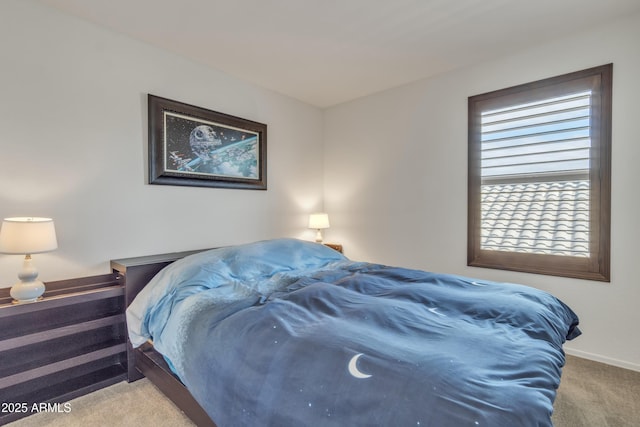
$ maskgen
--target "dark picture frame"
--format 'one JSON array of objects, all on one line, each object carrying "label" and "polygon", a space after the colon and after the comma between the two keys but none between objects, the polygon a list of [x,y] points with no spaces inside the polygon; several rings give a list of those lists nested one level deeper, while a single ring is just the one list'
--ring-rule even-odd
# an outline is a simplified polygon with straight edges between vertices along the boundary
[{"label": "dark picture frame", "polygon": [[267,125],[257,122],[148,94],[149,156],[149,184],[247,189],[267,190],[266,167]]}]

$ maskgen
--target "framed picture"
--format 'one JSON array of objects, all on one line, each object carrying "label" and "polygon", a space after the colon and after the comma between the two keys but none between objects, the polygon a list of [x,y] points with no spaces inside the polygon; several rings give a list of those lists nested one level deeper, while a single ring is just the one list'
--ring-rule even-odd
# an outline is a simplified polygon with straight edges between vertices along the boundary
[{"label": "framed picture", "polygon": [[266,172],[266,153],[267,125],[148,94],[149,145],[149,184],[214,187],[267,190]]}]

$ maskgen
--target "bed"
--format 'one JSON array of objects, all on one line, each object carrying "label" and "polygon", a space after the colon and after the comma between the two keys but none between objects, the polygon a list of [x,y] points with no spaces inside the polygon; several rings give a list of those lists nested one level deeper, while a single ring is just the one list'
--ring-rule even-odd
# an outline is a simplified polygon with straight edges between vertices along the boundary
[{"label": "bed", "polygon": [[111,262],[115,269],[126,276],[130,379],[139,377],[133,367],[151,379],[200,425],[239,426],[359,426],[382,425],[455,426],[549,426],[564,361],[563,343],[580,335],[577,316],[566,304],[549,294],[533,288],[370,263],[352,261],[324,245],[292,239],[279,239],[163,257]]}]

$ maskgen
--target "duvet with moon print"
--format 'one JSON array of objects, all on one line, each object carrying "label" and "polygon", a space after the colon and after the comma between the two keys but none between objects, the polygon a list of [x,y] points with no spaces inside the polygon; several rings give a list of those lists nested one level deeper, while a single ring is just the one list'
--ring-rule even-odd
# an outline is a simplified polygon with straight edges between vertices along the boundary
[{"label": "duvet with moon print", "polygon": [[132,305],[138,313],[127,313],[129,323],[138,326],[131,336],[135,346],[149,336],[211,418],[222,426],[549,426],[564,359],[562,343],[579,335],[577,316],[561,301],[542,291],[520,285],[496,283],[389,266],[351,261],[322,245],[283,239],[247,246],[260,260],[232,251],[214,254],[199,254],[154,278],[163,290],[149,291],[154,301],[147,307]]}]

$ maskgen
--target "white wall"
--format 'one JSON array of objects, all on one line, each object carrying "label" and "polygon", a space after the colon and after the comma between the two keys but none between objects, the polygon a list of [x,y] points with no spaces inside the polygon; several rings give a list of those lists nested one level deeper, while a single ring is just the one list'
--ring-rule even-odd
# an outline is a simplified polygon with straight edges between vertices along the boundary
[{"label": "white wall", "polygon": [[[322,207],[322,111],[299,102],[248,84],[224,74],[65,15],[36,2],[4,0],[0,3],[0,159],[0,218],[21,215],[54,217],[60,248],[52,253],[33,255],[44,281],[108,273],[109,259],[231,244],[282,236],[313,238],[313,233],[306,229],[307,213]],[[157,95],[268,124],[268,191],[257,191],[147,185],[147,92]],[[19,255],[0,255],[0,287],[11,286],[22,263]],[[215,45],[202,55],[216,55]]]},{"label": "white wall", "polygon": [[[637,243],[640,239],[638,223],[640,170],[640,145],[638,138],[640,48],[640,16],[633,16],[623,21],[512,56],[439,76],[328,109],[325,113],[325,208],[331,215],[333,239],[343,243],[347,254],[353,258],[530,285],[552,292],[566,302],[580,315],[583,335],[565,346],[570,353],[640,371],[640,334],[636,331],[640,321],[640,286]],[[467,98],[473,95],[604,64],[614,62],[612,198],[612,282],[604,283],[466,267],[467,186]]]}]

